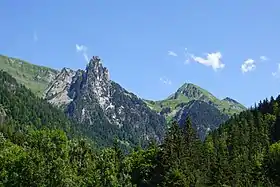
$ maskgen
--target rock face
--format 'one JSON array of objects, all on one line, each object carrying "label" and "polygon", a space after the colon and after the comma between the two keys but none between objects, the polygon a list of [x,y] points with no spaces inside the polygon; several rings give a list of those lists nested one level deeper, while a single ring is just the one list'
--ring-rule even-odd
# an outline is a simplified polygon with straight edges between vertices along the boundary
[{"label": "rock face", "polygon": [[50,84],[46,90],[45,93],[45,98],[51,103],[61,106],[69,104],[72,100],[68,95],[68,93],[72,80],[73,76],[75,75],[75,71],[72,70],[67,68],[63,68],[59,74],[56,77]]},{"label": "rock face", "polygon": [[106,142],[112,142],[115,137],[123,142],[134,145],[141,143],[143,143],[152,138],[161,141],[164,135],[165,129],[165,119],[152,110],[139,98],[135,95],[127,91],[118,84],[110,80],[108,69],[102,65],[101,59],[95,55],[90,61],[85,70],[74,71],[67,69],[63,69],[54,80],[46,91],[46,95],[45,98],[50,102],[58,106],[63,106],[67,115],[80,124],[84,126],[84,128],[88,129],[88,133],[95,137],[99,144],[106,144]]}]

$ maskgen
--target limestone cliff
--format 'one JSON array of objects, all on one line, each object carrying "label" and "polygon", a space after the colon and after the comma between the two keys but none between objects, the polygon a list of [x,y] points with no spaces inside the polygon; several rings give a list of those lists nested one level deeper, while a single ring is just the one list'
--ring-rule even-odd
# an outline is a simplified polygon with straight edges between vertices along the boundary
[{"label": "limestone cliff", "polygon": [[152,138],[160,141],[163,137],[165,130],[165,121],[164,117],[159,115],[148,107],[143,100],[139,98],[134,94],[127,91],[118,84],[111,80],[109,74],[108,69],[104,67],[100,58],[95,55],[88,64],[85,70],[80,70],[76,71],[64,69],[58,75],[50,85],[46,92],[45,98],[55,105],[64,106],[67,115],[88,129],[88,133],[95,135],[99,142],[105,139],[113,140],[115,137],[124,142],[135,145],[139,143],[145,143]]}]

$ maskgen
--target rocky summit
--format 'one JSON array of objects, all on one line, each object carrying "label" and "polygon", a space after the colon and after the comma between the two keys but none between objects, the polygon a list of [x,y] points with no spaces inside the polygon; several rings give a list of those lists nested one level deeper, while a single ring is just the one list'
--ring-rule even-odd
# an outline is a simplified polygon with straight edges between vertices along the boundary
[{"label": "rocky summit", "polygon": [[104,142],[113,142],[115,138],[126,145],[146,144],[149,140],[154,139],[158,141],[161,141],[165,131],[165,118],[149,108],[144,101],[132,93],[128,92],[118,84],[111,80],[110,79],[108,68],[103,67],[101,59],[97,56],[93,56],[85,70],[79,70],[75,71],[65,68],[63,69],[49,85],[45,92],[45,99],[57,106],[63,108],[69,117],[83,126],[86,130],[88,134],[95,138],[100,145]]}]

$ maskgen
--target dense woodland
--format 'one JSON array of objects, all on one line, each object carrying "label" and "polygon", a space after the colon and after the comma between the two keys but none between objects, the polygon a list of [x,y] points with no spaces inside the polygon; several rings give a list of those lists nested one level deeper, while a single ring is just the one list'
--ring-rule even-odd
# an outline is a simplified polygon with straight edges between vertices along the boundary
[{"label": "dense woodland", "polygon": [[280,186],[280,96],[275,99],[265,100],[253,108],[234,116],[219,128],[208,135],[203,143],[200,139],[192,126],[190,118],[186,119],[185,125],[180,127],[176,122],[172,123],[163,141],[160,145],[152,140],[146,149],[139,147],[131,149],[128,154],[123,152],[117,140],[113,146],[99,149],[91,141],[83,137],[83,132],[61,112],[53,107],[43,100],[36,97],[22,86],[18,85],[13,78],[6,73],[0,71],[0,186],[105,186],[120,187],[143,186],[243,186]]}]

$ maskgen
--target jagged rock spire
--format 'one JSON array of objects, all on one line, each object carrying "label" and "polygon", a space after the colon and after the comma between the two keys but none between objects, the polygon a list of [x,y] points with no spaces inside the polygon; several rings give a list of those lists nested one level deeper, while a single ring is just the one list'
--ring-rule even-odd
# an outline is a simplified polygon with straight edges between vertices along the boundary
[{"label": "jagged rock spire", "polygon": [[89,64],[87,66],[87,72],[91,73],[95,74],[94,75],[97,79],[98,80],[102,80],[109,81],[110,77],[109,76],[109,72],[107,68],[102,66],[102,61],[99,56],[93,56],[90,60]]}]

